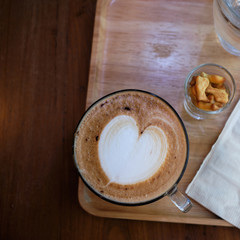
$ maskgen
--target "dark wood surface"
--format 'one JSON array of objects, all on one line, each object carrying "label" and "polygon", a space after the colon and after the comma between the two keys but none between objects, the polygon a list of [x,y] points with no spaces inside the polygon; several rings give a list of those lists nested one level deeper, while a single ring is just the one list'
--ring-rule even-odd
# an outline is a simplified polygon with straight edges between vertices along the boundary
[{"label": "dark wood surface", "polygon": [[87,213],[80,207],[77,197],[78,176],[72,161],[72,147],[74,130],[85,108],[85,103],[88,79],[96,0],[68,0],[43,1],[37,0],[0,0],[0,144],[1,148],[0,155],[0,239],[146,239],[240,239],[240,231],[232,227],[220,227],[151,222],[109,219],[95,217]]}]

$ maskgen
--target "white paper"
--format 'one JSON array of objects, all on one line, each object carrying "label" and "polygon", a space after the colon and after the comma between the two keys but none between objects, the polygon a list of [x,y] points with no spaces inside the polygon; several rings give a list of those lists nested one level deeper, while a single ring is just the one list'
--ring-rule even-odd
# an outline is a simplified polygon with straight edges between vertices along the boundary
[{"label": "white paper", "polygon": [[216,142],[202,164],[200,168],[192,181],[189,185],[186,191],[186,194],[217,215],[240,229],[240,101],[239,101],[229,118],[224,128]]}]

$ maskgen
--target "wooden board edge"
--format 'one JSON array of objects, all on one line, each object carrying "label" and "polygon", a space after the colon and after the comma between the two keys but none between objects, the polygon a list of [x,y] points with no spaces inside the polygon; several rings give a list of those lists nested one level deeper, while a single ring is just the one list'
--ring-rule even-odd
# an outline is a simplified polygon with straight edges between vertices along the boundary
[{"label": "wooden board edge", "polygon": [[[101,62],[103,58],[101,56],[104,52],[102,48],[104,48],[106,23],[107,10],[112,1],[113,0],[98,0],[97,3],[95,17],[93,35],[92,46],[90,64],[88,82],[87,95],[86,100],[86,104],[85,108],[87,108],[91,103],[87,100],[91,99],[90,94],[95,96],[99,95],[96,93],[100,90],[99,89],[97,85],[97,79],[99,74],[101,63],[99,60],[100,58]],[[95,94],[91,94],[90,90],[91,89],[96,92],[93,93]]]},{"label": "wooden board edge", "polygon": [[[125,213],[121,213],[117,212],[112,217],[113,213],[108,212],[93,208],[90,204],[89,205],[82,194],[81,187],[81,183],[78,186],[78,199],[81,207],[87,212],[92,215],[99,217],[116,218],[120,219],[143,220],[150,221],[167,222],[189,224],[207,225],[218,226],[232,227],[234,226],[224,220],[220,219],[216,219],[202,218],[199,219],[195,218],[187,218],[189,219],[173,216],[153,216],[149,217],[149,215],[145,215],[141,214],[141,217],[137,216],[125,216]],[[102,53],[101,48],[104,41],[104,27],[106,23],[105,18],[107,14],[107,9],[112,0],[98,0],[97,4],[95,17],[94,28],[91,57],[89,75],[87,94],[86,109],[89,105],[88,100],[91,94],[89,89],[93,89],[96,91],[100,90],[95,86],[98,73],[98,66],[101,64],[96,61],[99,59],[103,59],[98,55]],[[92,94],[95,96],[98,94]],[[78,180],[81,181],[81,179]]]},{"label": "wooden board edge", "polygon": [[110,212],[97,209],[91,206],[92,205],[85,200],[82,188],[83,184],[84,183],[80,183],[81,179],[79,179],[78,192],[78,200],[81,207],[88,213],[94,216],[99,217],[109,218],[122,219],[134,220],[149,221],[161,222],[176,223],[189,224],[202,225],[217,226],[232,227],[234,226],[222,219],[197,218],[191,217],[187,218],[183,218],[178,216],[174,216],[160,215],[162,216],[152,215],[150,216],[145,214],[133,215],[132,216],[127,213],[116,211],[112,211]]}]

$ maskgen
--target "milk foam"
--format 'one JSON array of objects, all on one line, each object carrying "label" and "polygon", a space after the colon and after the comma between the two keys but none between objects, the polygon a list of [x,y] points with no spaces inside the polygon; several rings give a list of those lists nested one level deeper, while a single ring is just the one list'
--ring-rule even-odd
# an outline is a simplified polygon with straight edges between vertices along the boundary
[{"label": "milk foam", "polygon": [[150,126],[141,134],[139,134],[139,130],[134,118],[126,115],[121,115],[114,118],[106,125],[101,134],[98,147],[99,157],[101,166],[110,181],[120,184],[132,184],[143,181],[154,175],[164,161],[167,153],[168,147],[167,138],[163,130],[156,126]]}]

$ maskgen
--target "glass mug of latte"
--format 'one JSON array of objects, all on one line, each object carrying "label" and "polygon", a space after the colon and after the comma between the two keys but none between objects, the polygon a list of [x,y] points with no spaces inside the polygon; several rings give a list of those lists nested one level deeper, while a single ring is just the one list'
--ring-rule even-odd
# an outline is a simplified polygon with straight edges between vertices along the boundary
[{"label": "glass mug of latte", "polygon": [[76,131],[74,141],[74,160],[79,173],[83,181],[90,190],[103,199],[113,203],[128,206],[137,206],[153,202],[165,196],[169,196],[172,201],[181,211],[186,212],[191,208],[192,204],[188,198],[178,191],[177,185],[182,177],[187,165],[189,148],[188,138],[186,130],[182,121],[174,109],[163,99],[151,93],[140,90],[124,90],[112,93],[100,99],[90,106],[81,119]]}]

